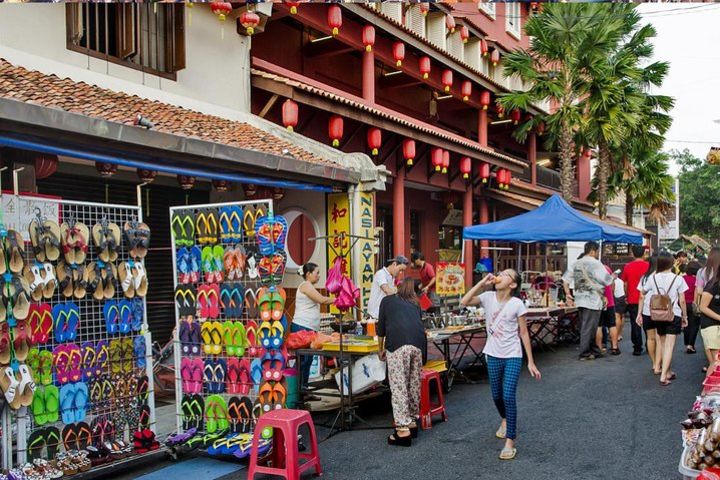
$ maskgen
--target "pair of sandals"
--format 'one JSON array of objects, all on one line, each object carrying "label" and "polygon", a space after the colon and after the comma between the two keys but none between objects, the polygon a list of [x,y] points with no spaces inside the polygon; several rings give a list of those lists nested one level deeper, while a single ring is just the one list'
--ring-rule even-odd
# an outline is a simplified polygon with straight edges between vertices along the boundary
[{"label": "pair of sandals", "polygon": [[180,446],[184,444],[196,436],[198,432],[198,428],[191,428],[185,431],[173,433],[168,436],[165,441],[166,446],[171,447],[175,447]]},{"label": "pair of sandals", "polygon": [[284,408],[287,395],[287,389],[282,382],[265,382],[260,386],[256,403],[255,408],[259,407],[263,413],[267,413],[273,410],[278,410]]},{"label": "pair of sandals", "polygon": [[287,319],[284,315],[279,321],[262,321],[259,326],[257,332],[260,343],[265,349],[279,349],[283,344],[285,335],[288,326]]},{"label": "pair of sandals", "polygon": [[53,262],[59,259],[61,254],[61,229],[57,222],[47,220],[41,216],[39,211],[36,211],[36,217],[29,223],[29,233],[35,259],[41,262]]},{"label": "pair of sandals", "polygon": [[115,395],[115,387],[108,373],[102,376],[96,377],[88,382],[90,390],[90,400],[95,411],[103,411],[111,409]]},{"label": "pair of sandals", "polygon": [[103,217],[101,221],[93,226],[92,231],[92,235],[94,243],[98,250],[98,257],[102,262],[107,263],[115,262],[118,257],[121,244],[121,228],[115,223],[109,222],[107,218]]},{"label": "pair of sandals", "polygon": [[275,285],[281,285],[285,272],[285,268],[287,261],[287,257],[284,251],[276,251],[271,255],[262,257],[257,265],[261,283],[266,286]]},{"label": "pair of sandals", "polygon": [[225,251],[222,245],[217,245],[213,246],[205,246],[201,252],[201,263],[205,281],[209,283],[219,283],[223,281],[224,275],[224,259]]},{"label": "pair of sandals", "polygon": [[72,342],[77,338],[77,334],[80,322],[80,308],[73,302],[55,304],[51,311],[53,322],[54,339],[56,343],[66,342],[68,341]]},{"label": "pair of sandals", "polygon": [[20,274],[23,270],[25,266],[25,253],[24,240],[21,234],[14,230],[5,230],[0,223],[0,274],[4,274],[8,272],[15,274]]},{"label": "pair of sandals", "polygon": [[204,398],[199,394],[189,395],[187,394],[182,397],[181,404],[181,410],[182,426],[183,430],[188,430],[194,428],[198,430],[204,430],[204,415],[205,405]]},{"label": "pair of sandals", "polygon": [[136,453],[141,454],[160,449],[160,445],[155,436],[155,433],[148,428],[133,433],[133,445]]},{"label": "pair of sandals", "polygon": [[76,221],[72,216],[60,225],[62,250],[64,259],[67,264],[83,264],[87,258],[89,247],[88,243],[90,238],[90,230],[84,223]]},{"label": "pair of sandals", "polygon": [[27,365],[21,364],[16,371],[11,367],[4,368],[0,373],[0,386],[7,402],[11,409],[16,410],[22,407],[29,407],[32,403],[36,386],[32,377],[32,373]]},{"label": "pair of sandals", "polygon": [[55,377],[58,384],[63,385],[68,383],[80,381],[82,378],[82,372],[81,368],[82,360],[82,352],[79,346],[73,343],[70,343],[56,346],[52,353],[53,355],[55,370]]},{"label": "pair of sandals", "polygon": [[75,264],[62,260],[58,263],[56,271],[59,288],[62,295],[67,298],[83,299],[87,295],[89,273],[85,265],[81,263]]},{"label": "pair of sandals", "polygon": [[[92,463],[89,457],[89,452],[84,449],[82,450],[68,450],[67,452],[59,454],[56,460],[56,467],[62,471],[63,476],[67,476],[89,471],[92,467]],[[87,444],[86,435],[84,431],[85,426],[83,426],[78,429],[83,431],[82,440],[79,440],[74,444],[81,445],[92,446]]]},{"label": "pair of sandals", "polygon": [[205,284],[199,286],[197,290],[197,305],[199,309],[200,317],[205,318],[215,319],[219,317],[221,312],[220,309],[220,288],[218,284]]},{"label": "pair of sandals", "polygon": [[52,385],[48,385],[43,388],[36,388],[31,405],[31,410],[33,414],[36,425],[42,426],[50,423],[54,423],[59,420],[60,404],[60,392],[56,386]]},{"label": "pair of sandals", "polygon": [[235,206],[224,206],[219,209],[219,217],[220,239],[222,243],[229,244],[241,242],[243,238],[242,225],[242,220],[243,212],[241,207],[237,205]]},{"label": "pair of sandals", "polygon": [[228,358],[227,363],[226,390],[229,394],[238,395],[249,395],[250,387],[253,383],[250,374],[250,364],[247,358]]},{"label": "pair of sandals", "polygon": [[252,435],[248,433],[231,433],[212,442],[212,443],[207,449],[208,455],[215,456],[232,456],[250,441],[252,441]]},{"label": "pair of sandals", "polygon": [[117,267],[112,263],[99,260],[89,264],[86,269],[87,275],[87,284],[86,288],[91,292],[94,299],[100,301],[115,298],[118,275]]},{"label": "pair of sandals", "polygon": [[146,297],[148,290],[148,280],[146,271],[144,265],[141,261],[129,260],[129,261],[120,263],[118,270],[120,283],[125,297],[131,299],[135,297]]},{"label": "pair of sandals", "polygon": [[219,225],[218,210],[213,208],[209,208],[207,209],[198,209],[195,218],[195,233],[198,245],[214,245],[218,243],[219,235]]},{"label": "pair of sandals", "polygon": [[263,371],[262,374],[265,381],[281,381],[284,376],[284,372],[286,364],[286,358],[287,354],[279,350],[267,350],[260,360]]},{"label": "pair of sandals", "polygon": [[223,341],[225,332],[224,328],[224,324],[218,321],[206,321],[201,324],[201,336],[203,351],[205,355],[221,355],[223,348]]},{"label": "pair of sandals", "polygon": [[284,217],[279,215],[273,216],[268,215],[258,219],[255,225],[257,241],[261,255],[270,255],[278,251],[284,251],[288,230],[288,225],[287,221]]},{"label": "pair of sandals", "polygon": [[181,359],[181,370],[182,392],[193,394],[198,394],[202,393],[203,385],[205,364],[201,358],[196,358],[192,359],[185,357]]},{"label": "pair of sandals", "polygon": [[19,274],[6,273],[0,276],[0,290],[2,297],[0,300],[0,322],[12,316],[17,320],[23,320],[27,318],[29,314],[30,308],[31,293],[29,284],[23,276]]},{"label": "pair of sandals", "polygon": [[54,323],[51,304],[45,303],[41,304],[33,303],[30,307],[28,316],[26,320],[29,325],[31,338],[31,342],[34,344],[45,344],[49,342],[53,331]]},{"label": "pair of sandals", "polygon": [[201,272],[202,252],[199,247],[193,246],[192,248],[184,247],[178,249],[176,253],[177,277],[180,284],[193,284],[199,282],[201,277]]},{"label": "pair of sandals", "polygon": [[226,432],[230,427],[227,404],[224,398],[219,395],[209,395],[205,401],[205,430],[211,434],[221,432]]},{"label": "pair of sandals", "polygon": [[132,338],[127,337],[120,339],[114,339],[109,342],[110,371],[114,374],[130,374],[133,370],[133,356],[135,348]]},{"label": "pair of sandals", "polygon": [[[262,438],[262,437],[258,439],[256,447],[257,451],[258,458],[261,458],[269,454],[272,448],[273,442],[272,437],[268,438]],[[241,460],[250,457],[252,452],[253,446],[253,438],[247,443],[244,444],[232,455],[236,458]]]},{"label": "pair of sandals", "polygon": [[246,332],[244,324],[240,321],[231,321],[229,320],[223,323],[223,338],[225,350],[228,357],[241,357],[245,355],[246,341]]},{"label": "pair of sandals", "polygon": [[[61,435],[62,441],[66,451],[67,452],[79,451],[84,450],[93,443],[91,426],[87,423],[83,421],[78,423],[71,423],[66,425],[63,429]],[[58,454],[58,465],[62,462],[61,456],[62,454]]]},{"label": "pair of sandals", "polygon": [[48,300],[53,298],[57,284],[54,266],[48,262],[42,263],[35,262],[25,267],[23,271],[24,277],[29,284],[29,291],[34,302],[39,302],[44,299]]},{"label": "pair of sandals", "polygon": [[180,285],[175,289],[174,298],[177,312],[180,317],[192,317],[196,315],[197,311],[197,298],[198,292],[196,288],[190,285]]},{"label": "pair of sandals", "polygon": [[245,287],[239,283],[225,283],[220,286],[220,301],[223,312],[226,317],[233,318],[240,318],[243,314],[245,291]]},{"label": "pair of sandals", "polygon": [[39,350],[36,348],[31,348],[28,355],[26,363],[30,368],[34,381],[36,385],[51,385],[53,382],[53,375],[54,359],[51,351],[47,350]]},{"label": "pair of sandals", "polygon": [[[43,457],[52,459],[56,457],[61,443],[61,435],[59,429],[53,426],[43,428],[39,428],[32,431],[27,440],[27,447],[29,455],[29,459],[32,461]],[[43,456],[43,449],[46,452]]]},{"label": "pair of sandals", "polygon": [[203,375],[203,379],[205,383],[206,390],[210,393],[214,393],[217,394],[225,392],[225,381],[227,370],[227,362],[223,359],[219,359],[215,360],[211,359],[206,359],[204,363]]},{"label": "pair of sandals", "polygon": [[201,325],[197,322],[184,320],[180,320],[179,331],[179,339],[181,343],[181,350],[183,355],[200,355],[200,348],[202,344],[201,335]]},{"label": "pair of sandals", "polygon": [[261,218],[266,217],[268,213],[267,206],[263,204],[247,204],[243,210],[243,229],[247,238],[255,238],[257,229],[256,228],[257,223]]},{"label": "pair of sandals", "polygon": [[186,212],[180,213],[173,213],[171,220],[171,228],[175,246],[180,247],[192,247],[195,243],[195,219],[192,213]]},{"label": "pair of sandals", "polygon": [[140,222],[136,219],[134,219],[125,223],[123,231],[127,244],[129,253],[131,258],[136,260],[145,258],[148,252],[149,248],[151,232],[149,227],[147,224]]},{"label": "pair of sandals", "polygon": [[141,330],[144,320],[144,307],[142,298],[135,298],[131,300],[122,300],[118,301],[112,300],[106,301],[103,308],[103,317],[105,321],[106,331],[109,335],[120,334],[126,334],[132,331],[137,332]]},{"label": "pair of sandals", "polygon": [[247,257],[247,252],[242,245],[240,245],[233,247],[226,247],[223,259],[223,264],[227,280],[232,281],[238,280],[242,278],[246,267]]},{"label": "pair of sandals", "polygon": [[252,433],[252,416],[253,404],[249,397],[245,396],[240,397],[234,396],[228,400],[228,413],[230,420],[230,424],[231,432],[248,434]]},{"label": "pair of sandals", "polygon": [[60,412],[63,423],[68,424],[78,422],[84,422],[88,405],[89,392],[87,384],[83,382],[76,383],[69,383],[62,386],[59,391],[59,396]]},{"label": "pair of sandals", "polygon": [[101,376],[107,374],[109,362],[109,343],[105,340],[101,340],[96,344],[91,341],[85,342],[80,346],[81,354],[81,372],[83,381],[91,381],[96,378]]},{"label": "pair of sandals", "polygon": [[284,314],[284,311],[287,295],[283,287],[272,287],[268,288],[264,287],[260,289],[258,300],[258,307],[260,320],[264,322],[281,320]]}]

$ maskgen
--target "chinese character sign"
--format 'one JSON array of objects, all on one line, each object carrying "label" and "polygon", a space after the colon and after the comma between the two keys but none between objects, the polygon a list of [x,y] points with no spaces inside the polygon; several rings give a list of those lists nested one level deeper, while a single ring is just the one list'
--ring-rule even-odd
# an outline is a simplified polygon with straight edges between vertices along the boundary
[{"label": "chinese character sign", "polygon": [[[349,237],[342,238],[341,234],[350,235],[350,212],[349,199],[347,193],[327,194],[327,221],[328,247],[327,255],[328,263],[328,267],[334,264],[336,257],[340,254],[345,255],[345,261],[346,273],[351,272],[349,249],[352,242]],[[333,305],[330,309],[330,313],[340,313]]]},{"label": "chinese character sign", "polygon": [[360,250],[359,255],[359,273],[360,277],[357,283],[361,291],[361,305],[366,306],[368,301],[372,284],[374,273],[376,245],[374,240],[369,240],[366,238],[373,238],[374,230],[374,193],[360,192],[360,209],[358,213],[360,220],[360,228],[359,235],[364,238],[359,240],[357,247]]},{"label": "chinese character sign", "polygon": [[457,262],[441,262],[436,265],[436,293],[440,296],[454,296],[465,294],[464,268],[464,264]]}]

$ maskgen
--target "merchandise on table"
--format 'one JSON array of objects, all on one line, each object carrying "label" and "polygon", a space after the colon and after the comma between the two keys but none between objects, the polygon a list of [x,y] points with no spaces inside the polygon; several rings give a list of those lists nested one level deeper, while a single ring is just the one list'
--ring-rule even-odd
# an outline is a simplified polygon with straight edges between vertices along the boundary
[{"label": "merchandise on table", "polygon": [[[271,201],[231,203],[171,208],[172,240],[175,246],[175,302],[177,317],[176,360],[181,396],[178,403],[177,432],[166,440],[166,445],[183,450],[206,449],[209,454],[242,458],[249,456],[254,426],[260,416],[274,409],[284,408],[288,393],[285,372],[288,353],[284,342],[290,328],[285,314],[286,292],[281,286],[286,264],[285,243],[288,227],[285,218],[273,214]],[[271,442],[266,439],[260,447],[262,454],[269,449]]]}]

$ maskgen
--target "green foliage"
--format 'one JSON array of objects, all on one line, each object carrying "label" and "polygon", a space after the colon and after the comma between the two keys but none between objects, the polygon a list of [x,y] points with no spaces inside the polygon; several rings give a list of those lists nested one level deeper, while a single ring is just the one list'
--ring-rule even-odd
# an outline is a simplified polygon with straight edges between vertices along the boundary
[{"label": "green foliage", "polygon": [[720,165],[711,165],[692,155],[688,149],[682,151],[672,150],[669,155],[681,168],[679,177],[680,187],[680,223],[681,233],[688,235],[697,234],[714,244],[720,240],[720,179]]}]

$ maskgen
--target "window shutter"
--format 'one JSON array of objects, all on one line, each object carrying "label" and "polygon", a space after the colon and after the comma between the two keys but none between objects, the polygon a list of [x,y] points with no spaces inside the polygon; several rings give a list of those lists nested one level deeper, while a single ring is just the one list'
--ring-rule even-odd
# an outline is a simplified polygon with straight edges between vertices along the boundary
[{"label": "window shutter", "polygon": [[453,56],[462,61],[464,61],[464,50],[465,44],[464,44],[460,35],[459,29],[456,29],[455,33],[451,34],[447,39],[448,46],[448,52]]},{"label": "window shutter", "polygon": [[407,27],[422,37],[426,37],[426,31],[425,18],[417,5],[412,5],[407,11],[405,19],[405,23]]},{"label": "window shutter", "polygon": [[444,50],[447,48],[446,41],[446,31],[445,14],[443,13],[435,12],[427,14],[427,39],[434,44]]},{"label": "window shutter", "polygon": [[402,16],[403,2],[383,2],[380,7],[383,14],[389,17],[399,23],[402,23]]},{"label": "window shutter", "polygon": [[481,65],[482,55],[481,51],[480,40],[476,38],[471,38],[464,46],[464,61],[468,64],[473,68],[477,70],[481,71]]},{"label": "window shutter", "polygon": [[135,4],[115,4],[114,7],[117,8],[117,23],[116,30],[117,34],[118,56],[122,59],[127,59],[137,53],[137,10]]},{"label": "window shutter", "polygon": [[173,64],[172,62],[173,72],[186,68],[185,35],[184,23],[185,7],[183,4],[173,4],[172,16],[173,24],[172,35],[167,36],[173,40]]}]

